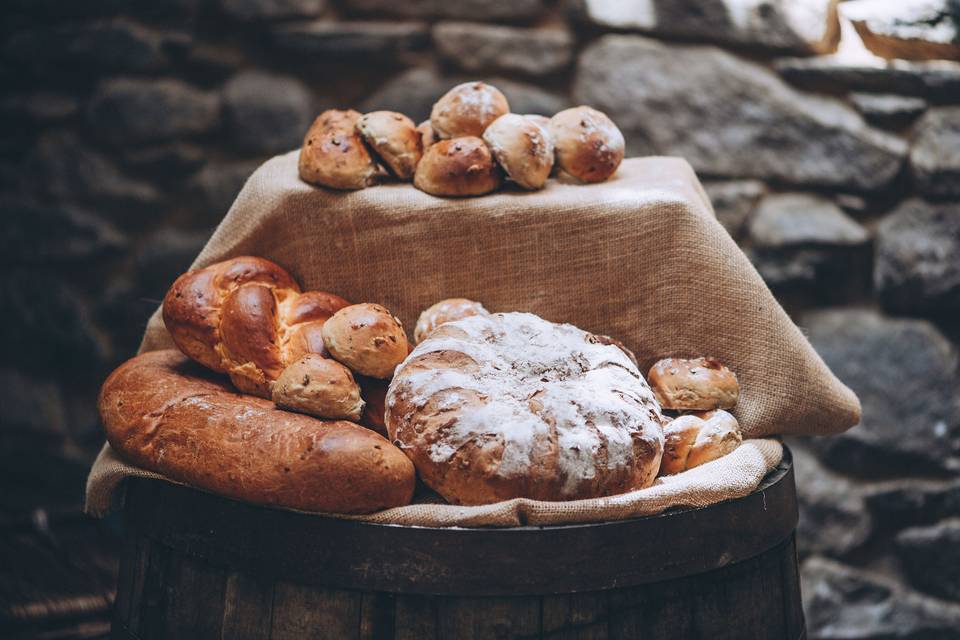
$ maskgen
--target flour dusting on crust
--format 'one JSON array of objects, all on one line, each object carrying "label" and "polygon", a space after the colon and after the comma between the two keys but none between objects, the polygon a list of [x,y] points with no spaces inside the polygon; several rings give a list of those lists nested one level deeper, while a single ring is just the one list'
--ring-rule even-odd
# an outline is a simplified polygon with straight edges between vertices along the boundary
[{"label": "flour dusting on crust", "polygon": [[644,452],[662,449],[661,413],[653,393],[634,364],[618,347],[595,342],[590,334],[568,324],[554,324],[529,313],[506,313],[471,317],[445,324],[416,348],[398,370],[387,396],[388,427],[401,448],[420,455],[444,470],[445,477],[463,467],[476,474],[469,461],[457,458],[465,448],[498,445],[499,460],[482,459],[487,477],[509,480],[540,474],[542,482],[554,487],[558,499],[582,497],[588,486],[606,492],[605,478],[634,477]]}]

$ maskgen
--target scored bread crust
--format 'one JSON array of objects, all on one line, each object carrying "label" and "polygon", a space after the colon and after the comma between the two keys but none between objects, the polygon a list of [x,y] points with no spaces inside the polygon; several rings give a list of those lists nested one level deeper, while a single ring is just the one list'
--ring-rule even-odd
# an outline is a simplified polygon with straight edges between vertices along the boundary
[{"label": "scored bread crust", "polygon": [[108,378],[101,389],[98,405],[109,443],[127,462],[191,485],[248,502],[330,513],[367,513],[410,503],[415,485],[415,471],[409,460],[383,437],[364,427],[341,421],[324,421],[275,408],[270,401],[234,393],[224,381],[190,361],[174,349],[142,354],[121,365]]},{"label": "scored bread crust", "polygon": [[606,496],[648,486],[658,473],[663,444],[660,409],[651,391],[630,359],[616,346],[599,343],[590,334],[572,326],[550,323],[530,313],[507,313],[474,316],[440,325],[400,365],[388,391],[386,420],[389,437],[412,459],[423,481],[452,504],[483,504],[519,497],[557,501]]}]

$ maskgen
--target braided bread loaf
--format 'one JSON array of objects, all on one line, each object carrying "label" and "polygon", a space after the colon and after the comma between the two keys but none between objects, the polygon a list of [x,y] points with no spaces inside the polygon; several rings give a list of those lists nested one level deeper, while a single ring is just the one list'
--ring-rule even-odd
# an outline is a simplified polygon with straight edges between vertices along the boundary
[{"label": "braided bread loaf", "polygon": [[176,280],[166,295],[163,304],[163,320],[176,345],[185,355],[215,371],[228,374],[233,384],[241,391],[267,398],[271,398],[271,385],[286,367],[308,353],[326,354],[321,330],[326,320],[351,303],[334,294],[317,291],[302,293],[299,286],[285,270],[271,261],[256,257],[239,257],[184,274]]}]

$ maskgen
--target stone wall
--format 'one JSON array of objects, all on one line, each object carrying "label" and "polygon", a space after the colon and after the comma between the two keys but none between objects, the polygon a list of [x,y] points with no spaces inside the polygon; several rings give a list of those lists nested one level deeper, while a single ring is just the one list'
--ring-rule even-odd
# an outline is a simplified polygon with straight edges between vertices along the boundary
[{"label": "stone wall", "polygon": [[0,285],[1,343],[0,510],[76,509],[85,467],[103,440],[93,405],[98,384],[110,369],[134,352],[145,321],[174,277],[188,265],[251,171],[267,156],[296,147],[313,115],[327,107],[392,108],[422,120],[436,97],[457,81],[481,77],[502,88],[516,112],[548,114],[584,102],[606,110],[625,131],[629,154],[682,154],[697,168],[723,222],[830,365],[862,396],[864,424],[840,437],[795,443],[803,513],[799,532],[811,638],[948,637],[960,630],[960,383],[958,372],[960,292],[960,105],[960,63],[939,61],[885,62],[864,48],[859,34],[898,55],[953,56],[955,41],[900,45],[870,13],[870,1],[843,4],[868,13],[840,27],[833,2],[682,0],[156,0],[152,2],[11,0],[0,28],[0,116],[6,125],[0,143],[0,188],[5,222],[0,238],[6,273]]}]

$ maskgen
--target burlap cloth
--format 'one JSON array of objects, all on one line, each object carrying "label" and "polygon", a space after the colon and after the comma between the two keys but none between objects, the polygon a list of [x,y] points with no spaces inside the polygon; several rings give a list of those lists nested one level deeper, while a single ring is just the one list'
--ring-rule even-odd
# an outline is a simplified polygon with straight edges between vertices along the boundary
[{"label": "burlap cloth", "polygon": [[[361,517],[374,522],[429,526],[506,526],[598,521],[654,514],[675,506],[702,506],[749,494],[782,457],[778,434],[832,435],[858,423],[861,409],[857,397],[832,374],[773,297],[752,265],[719,223],[691,167],[682,159],[657,157],[626,160],[612,180],[596,185],[567,184],[552,179],[545,190],[529,193],[509,190],[476,199],[440,199],[397,183],[354,192],[336,192],[312,187],[298,180],[296,151],[267,161],[254,173],[193,265],[197,267],[244,254],[267,257],[289,270],[305,289],[325,289],[355,301],[379,302],[395,312],[410,332],[421,310],[442,298],[460,296],[479,300],[492,311],[522,310],[622,339],[636,354],[644,371],[658,358],[669,355],[718,357],[738,374],[742,391],[735,413],[748,439],[733,454],[679,475],[661,478],[649,488],[608,498],[567,502],[547,502],[519,499],[478,507],[420,503]],[[129,476],[163,477],[125,464],[108,445],[104,447],[88,478],[86,508],[91,514],[102,515],[115,505],[122,479]],[[158,312],[148,324],[140,351],[173,347]]]}]

